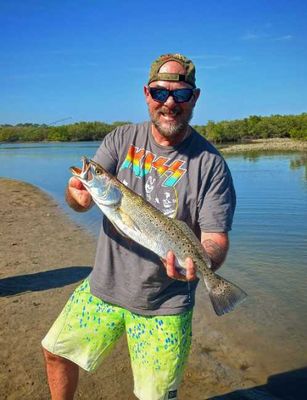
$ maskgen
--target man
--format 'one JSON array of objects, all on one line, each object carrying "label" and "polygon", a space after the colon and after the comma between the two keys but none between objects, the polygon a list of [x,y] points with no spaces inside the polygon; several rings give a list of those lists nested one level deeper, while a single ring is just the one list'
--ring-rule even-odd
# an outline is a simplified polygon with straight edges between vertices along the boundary
[{"label": "man", "polygon": [[[175,256],[170,250],[164,263],[153,253],[119,234],[104,217],[98,243],[95,264],[90,277],[78,287],[43,342],[49,384],[53,400],[72,399],[77,386],[79,365],[90,372],[96,368],[121,335],[126,331],[134,380],[134,393],[140,400],[177,399],[177,392],[191,344],[191,324],[197,278],[193,262],[189,257],[186,261],[186,276],[175,267]],[[162,55],[152,64],[148,83],[143,89],[152,122],[122,126],[107,135],[97,152],[94,159],[132,189],[170,217],[184,220],[198,236],[211,259],[213,270],[219,268],[225,259],[229,247],[228,232],[231,228],[235,204],[235,194],[230,173],[225,162],[216,149],[202,137],[189,125],[194,107],[201,93],[195,83],[195,68],[193,62],[180,54]],[[66,196],[68,204],[77,211],[85,211],[92,206],[92,198],[77,179],[71,178],[68,185]]]}]

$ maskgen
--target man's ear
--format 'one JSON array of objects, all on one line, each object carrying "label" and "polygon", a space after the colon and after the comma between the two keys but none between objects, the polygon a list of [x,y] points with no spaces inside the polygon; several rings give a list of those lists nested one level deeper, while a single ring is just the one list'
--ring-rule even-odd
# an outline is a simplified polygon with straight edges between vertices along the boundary
[{"label": "man's ear", "polygon": [[145,97],[146,102],[148,105],[148,100],[150,95],[149,91],[148,86],[145,85],[143,89]]},{"label": "man's ear", "polygon": [[195,103],[192,105],[196,106],[195,105],[200,95],[200,91],[201,92],[199,88],[198,88],[196,89],[195,89],[193,94],[192,101]]}]

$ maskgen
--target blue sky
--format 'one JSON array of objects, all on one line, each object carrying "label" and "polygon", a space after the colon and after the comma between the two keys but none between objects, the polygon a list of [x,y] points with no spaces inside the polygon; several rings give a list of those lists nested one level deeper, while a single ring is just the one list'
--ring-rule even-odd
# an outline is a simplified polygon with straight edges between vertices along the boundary
[{"label": "blue sky", "polygon": [[147,79],[150,64],[158,55],[170,52],[180,52],[191,58],[196,63],[197,85],[203,90],[194,113],[193,124],[205,124],[209,120],[237,119],[251,115],[296,114],[307,111],[307,0],[198,0],[192,1],[101,0],[33,1],[0,0],[0,124],[9,123],[13,124],[26,122],[54,124],[71,123],[81,121],[128,121],[137,122],[146,120],[148,115],[143,96],[143,86]]}]

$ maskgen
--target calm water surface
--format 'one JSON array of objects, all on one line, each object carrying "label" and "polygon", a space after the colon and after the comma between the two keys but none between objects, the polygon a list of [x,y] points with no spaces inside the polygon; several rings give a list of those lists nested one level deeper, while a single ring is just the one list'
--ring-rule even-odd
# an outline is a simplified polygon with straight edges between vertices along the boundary
[{"label": "calm water surface", "polygon": [[[307,254],[306,246],[307,230],[307,192],[306,165],[302,155],[293,153],[245,157],[241,155],[226,157],[233,176],[237,192],[238,202],[233,229],[231,233],[231,247],[227,261],[220,273],[240,285],[249,295],[248,300],[241,306],[240,311],[217,320],[216,324],[227,326],[234,341],[248,342],[260,347],[262,356],[261,362],[265,364],[273,361],[280,364],[280,368],[299,368],[307,364]],[[75,214],[65,205],[63,193],[70,174],[68,168],[72,165],[80,165],[80,156],[85,155],[92,158],[98,145],[97,141],[59,144],[22,144],[0,145],[0,176],[18,179],[32,183],[52,195],[72,218],[94,232],[98,231],[100,215],[96,209],[87,214]],[[195,335],[200,337],[210,321],[199,318],[196,322]],[[198,303],[202,306],[207,307],[203,298],[199,295]]]}]

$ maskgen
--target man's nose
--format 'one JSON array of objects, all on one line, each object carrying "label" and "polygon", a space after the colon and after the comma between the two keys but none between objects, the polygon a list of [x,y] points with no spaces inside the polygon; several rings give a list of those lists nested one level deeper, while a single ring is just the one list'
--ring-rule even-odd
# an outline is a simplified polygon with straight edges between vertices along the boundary
[{"label": "man's nose", "polygon": [[167,99],[167,100],[163,103],[169,107],[173,107],[176,106],[177,103],[175,102],[174,97],[170,94]]}]

